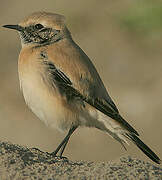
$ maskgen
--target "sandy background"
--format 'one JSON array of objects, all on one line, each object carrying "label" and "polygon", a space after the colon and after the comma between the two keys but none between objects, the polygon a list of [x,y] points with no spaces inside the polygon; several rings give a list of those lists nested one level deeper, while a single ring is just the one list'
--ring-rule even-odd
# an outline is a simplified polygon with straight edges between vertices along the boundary
[{"label": "sandy background", "polygon": [[[1,0],[0,11],[0,25],[9,24],[16,24],[27,15],[35,11],[43,10],[62,14],[66,16],[68,26],[72,33],[74,39],[92,60],[101,76],[110,94],[121,113],[130,124],[140,133],[143,140],[147,144],[162,158],[162,89],[162,52],[161,48],[162,44],[162,2],[158,0],[135,2],[127,0],[119,1],[108,0],[110,1],[84,0],[80,1],[72,0],[46,0],[39,0],[17,1]],[[44,151],[53,151],[65,135],[60,133],[56,130],[49,129],[32,114],[25,104],[19,89],[17,66],[18,55],[21,47],[19,38],[17,33],[0,27],[0,129],[0,139],[31,147],[37,147]],[[74,160],[110,161],[124,155],[129,155],[146,160],[145,156],[133,145],[128,147],[127,152],[115,141],[98,130],[83,128],[76,131],[67,147],[64,154]]]}]

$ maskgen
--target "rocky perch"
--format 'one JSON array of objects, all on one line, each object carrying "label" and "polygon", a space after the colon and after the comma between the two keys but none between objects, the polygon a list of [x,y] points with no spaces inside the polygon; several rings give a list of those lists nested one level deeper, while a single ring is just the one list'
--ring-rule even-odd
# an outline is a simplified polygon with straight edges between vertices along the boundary
[{"label": "rocky perch", "polygon": [[55,180],[66,179],[72,180],[74,179],[79,180],[79,179],[83,180],[90,179],[95,180],[99,179],[103,180],[108,179],[108,180],[115,179],[125,179],[123,180],[132,179],[149,179],[158,180],[162,179],[162,168],[161,168],[150,163],[129,157],[121,157],[118,161],[114,162],[97,162],[77,161],[73,162],[65,158],[61,159],[57,157],[54,158],[47,153],[40,151],[36,149],[31,149],[17,145],[12,144],[7,142],[0,142],[0,180]]}]

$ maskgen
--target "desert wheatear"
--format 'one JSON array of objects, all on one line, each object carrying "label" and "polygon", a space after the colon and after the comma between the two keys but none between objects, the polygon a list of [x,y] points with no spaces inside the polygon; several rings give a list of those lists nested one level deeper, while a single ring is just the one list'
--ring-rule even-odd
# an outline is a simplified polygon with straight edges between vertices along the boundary
[{"label": "desert wheatear", "polygon": [[138,138],[139,135],[136,130],[123,119],[114,103],[107,92],[101,79],[94,66],[88,57],[78,45],[73,40],[70,33],[65,24],[65,19],[62,15],[44,12],[37,12],[25,18],[19,25],[6,25],[3,27],[18,30],[21,39],[22,49],[20,53],[18,65],[20,85],[26,103],[33,112],[47,125],[53,128],[57,128],[63,130],[68,130],[68,134],[52,154],[55,156],[58,152],[61,157],[71,135],[79,126],[94,127],[100,129],[114,138],[123,145],[129,140],[133,141],[146,155],[156,163],[160,163],[159,157],[146,145]]}]

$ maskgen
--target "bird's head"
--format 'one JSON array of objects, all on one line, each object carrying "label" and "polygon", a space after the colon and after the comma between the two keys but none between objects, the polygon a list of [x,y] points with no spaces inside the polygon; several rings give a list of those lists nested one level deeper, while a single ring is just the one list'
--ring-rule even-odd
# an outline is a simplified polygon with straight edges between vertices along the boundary
[{"label": "bird's head", "polygon": [[57,42],[65,38],[66,37],[71,37],[69,32],[65,24],[65,17],[61,15],[52,13],[42,12],[36,12],[27,17],[21,22],[17,25],[5,25],[2,27],[13,29],[18,31],[20,35],[22,46],[27,45],[36,45],[34,46],[46,45]]}]

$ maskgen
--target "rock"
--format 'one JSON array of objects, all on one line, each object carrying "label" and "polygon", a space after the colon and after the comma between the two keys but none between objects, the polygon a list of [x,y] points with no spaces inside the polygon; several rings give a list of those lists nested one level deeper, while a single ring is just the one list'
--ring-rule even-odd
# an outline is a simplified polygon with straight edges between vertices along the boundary
[{"label": "rock", "polygon": [[49,153],[43,152],[35,148],[31,149],[17,145],[12,144],[7,142],[0,142],[0,180],[24,180],[28,179],[32,180],[54,180],[67,179],[71,180],[74,179],[78,180],[95,179],[95,180],[100,179],[109,179],[107,180],[116,179],[151,179],[158,180],[162,179],[162,169],[159,167],[152,164],[148,162],[141,161],[141,160],[129,157],[122,157],[118,160],[113,162],[97,162],[77,161],[73,162],[66,158],[61,159],[58,157],[52,157]]}]

